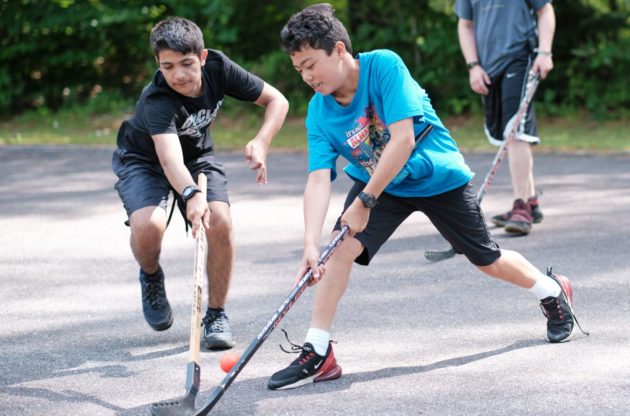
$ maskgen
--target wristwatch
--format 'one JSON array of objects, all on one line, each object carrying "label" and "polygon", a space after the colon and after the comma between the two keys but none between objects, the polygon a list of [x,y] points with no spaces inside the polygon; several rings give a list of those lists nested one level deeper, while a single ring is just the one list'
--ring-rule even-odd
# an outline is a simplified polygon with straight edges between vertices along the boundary
[{"label": "wristwatch", "polygon": [[186,187],[185,187],[181,194],[182,200],[183,200],[185,204],[191,198],[192,198],[195,193],[201,192],[197,185],[190,185]]},{"label": "wristwatch", "polygon": [[468,69],[469,70],[480,64],[478,61],[471,61],[466,64]]},{"label": "wristwatch", "polygon": [[358,196],[358,197],[361,201],[365,207],[370,209],[375,207],[377,204],[377,200],[375,196],[374,195],[363,192],[361,192]]}]

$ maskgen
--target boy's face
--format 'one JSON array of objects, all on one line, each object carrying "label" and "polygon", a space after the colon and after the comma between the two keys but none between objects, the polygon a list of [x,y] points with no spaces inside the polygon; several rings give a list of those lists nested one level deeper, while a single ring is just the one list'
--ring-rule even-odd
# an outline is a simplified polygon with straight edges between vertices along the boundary
[{"label": "boy's face", "polygon": [[[345,51],[345,47],[341,46],[342,52],[339,51],[339,46],[335,47],[329,56],[324,49],[314,49],[309,46],[304,46],[302,49],[290,55],[294,67],[302,77],[303,81],[316,91],[323,95],[328,95],[334,93],[343,84],[344,76],[344,66],[341,57]],[[337,45],[343,45],[340,41]]]},{"label": "boy's face", "polygon": [[202,87],[201,69],[204,64],[208,52],[204,49],[200,57],[194,53],[190,53],[184,54],[180,52],[168,49],[160,51],[156,59],[168,85],[179,94],[189,97],[197,97],[201,95]]}]

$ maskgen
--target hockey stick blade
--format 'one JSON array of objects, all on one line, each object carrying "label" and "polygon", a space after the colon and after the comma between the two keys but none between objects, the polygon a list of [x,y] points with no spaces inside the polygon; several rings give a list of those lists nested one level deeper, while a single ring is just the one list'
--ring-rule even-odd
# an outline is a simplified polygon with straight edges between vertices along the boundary
[{"label": "hockey stick blade", "polygon": [[453,248],[450,248],[446,250],[429,250],[425,251],[424,255],[426,259],[432,262],[436,262],[448,259],[454,257],[456,253]]},{"label": "hockey stick blade", "polygon": [[[293,288],[289,295],[276,311],[272,317],[244,352],[239,360],[235,364],[219,385],[212,391],[210,397],[202,407],[195,411],[194,416],[206,416],[222,397],[226,390],[232,383],[240,372],[253,356],[271,333],[278,325],[313,279],[313,274],[311,270],[308,270]],[[324,264],[342,242],[349,232],[349,228],[346,224],[320,255],[318,265]]]}]

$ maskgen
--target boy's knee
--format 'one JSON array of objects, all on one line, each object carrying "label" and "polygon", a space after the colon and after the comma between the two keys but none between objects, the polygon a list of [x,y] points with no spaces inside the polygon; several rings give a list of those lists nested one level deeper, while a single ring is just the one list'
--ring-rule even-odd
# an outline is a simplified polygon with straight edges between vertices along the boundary
[{"label": "boy's knee", "polygon": [[337,248],[337,252],[333,255],[342,260],[346,262],[352,262],[362,253],[364,248],[362,244],[357,239],[353,238],[348,238]]}]

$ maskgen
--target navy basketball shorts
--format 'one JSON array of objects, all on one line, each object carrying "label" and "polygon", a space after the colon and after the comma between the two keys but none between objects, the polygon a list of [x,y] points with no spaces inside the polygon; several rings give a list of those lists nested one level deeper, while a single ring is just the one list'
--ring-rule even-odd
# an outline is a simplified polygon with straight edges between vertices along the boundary
[{"label": "navy basketball shorts", "polygon": [[[170,191],[176,196],[179,208],[185,219],[185,211],[183,202],[180,195],[175,192],[170,185],[159,163],[150,162],[118,148],[113,154],[112,163],[112,168],[118,179],[115,187],[122,201],[128,217],[134,212],[140,209],[151,206],[158,206],[166,210]],[[185,164],[195,181],[201,171],[207,176],[207,201],[222,201],[229,204],[227,188],[227,179],[223,165],[212,154],[203,156]]]},{"label": "navy basketball shorts", "polygon": [[[495,262],[501,255],[499,246],[493,239],[487,228],[485,220],[471,183],[431,197],[399,197],[384,193],[378,198],[378,204],[371,210],[369,220],[365,230],[354,236],[363,245],[364,250],[354,261],[359,264],[367,265],[382,246],[405,219],[414,212],[419,211],[425,214],[443,237],[452,245],[456,252],[463,254],[476,266],[486,266]],[[347,196],[344,206],[344,212],[366,185],[356,180]],[[338,230],[341,228],[339,218],[333,229]],[[418,253],[422,251],[418,246]]]},{"label": "navy basketball shorts", "polygon": [[[520,102],[524,94],[527,77],[530,67],[530,59],[525,56],[511,62],[501,74],[491,78],[488,95],[482,97],[484,112],[484,129],[489,142],[494,145],[500,145],[508,134],[506,127],[513,116],[517,113]],[[537,144],[541,141],[537,135],[536,115],[533,102],[531,102],[525,117],[525,125],[517,132],[516,139],[528,142],[532,144]]]}]

